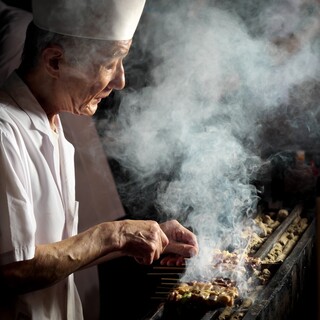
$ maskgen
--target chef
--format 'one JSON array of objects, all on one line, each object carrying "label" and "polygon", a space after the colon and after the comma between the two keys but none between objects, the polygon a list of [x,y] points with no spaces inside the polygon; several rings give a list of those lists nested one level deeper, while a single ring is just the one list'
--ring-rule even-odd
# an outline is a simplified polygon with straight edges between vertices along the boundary
[{"label": "chef", "polygon": [[1,291],[0,308],[0,319],[83,319],[82,305],[73,278],[75,272],[94,266],[103,261],[125,255],[134,257],[138,263],[149,264],[159,258],[162,253],[174,253],[186,258],[197,254],[198,247],[195,235],[174,220],[159,224],[154,221],[126,220],[101,222],[78,233],[78,203],[75,196],[74,147],[66,140],[60,118],[60,113],[68,113],[80,116],[91,116],[95,113],[98,103],[114,90],[121,90],[125,85],[123,62],[129,51],[134,33],[142,12],[145,0],[83,0],[79,1],[61,0],[51,1],[33,0],[33,21],[28,28],[21,66],[6,81],[0,92],[0,284]]}]

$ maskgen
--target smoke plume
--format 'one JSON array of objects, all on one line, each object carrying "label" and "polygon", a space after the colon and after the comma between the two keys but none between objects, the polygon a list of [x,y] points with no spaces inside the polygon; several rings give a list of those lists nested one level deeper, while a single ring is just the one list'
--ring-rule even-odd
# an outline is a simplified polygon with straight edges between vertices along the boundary
[{"label": "smoke plume", "polygon": [[118,182],[118,187],[126,204],[139,203],[137,217],[146,212],[151,201],[159,219],[175,218],[194,229],[199,238],[201,252],[206,252],[208,248],[224,248],[227,242],[235,244],[239,241],[243,218],[252,217],[260,197],[260,190],[253,182],[268,172],[272,152],[294,148],[304,148],[313,143],[319,138],[318,113],[318,102],[312,92],[319,79],[318,13],[319,9],[316,3],[292,0],[269,3],[265,1],[246,1],[245,8],[242,1],[149,1],[147,5],[133,43],[132,53],[128,58],[127,75],[134,74],[135,83],[121,93],[121,102],[116,116],[100,120],[98,126],[102,131],[108,156],[120,164],[128,178]]}]

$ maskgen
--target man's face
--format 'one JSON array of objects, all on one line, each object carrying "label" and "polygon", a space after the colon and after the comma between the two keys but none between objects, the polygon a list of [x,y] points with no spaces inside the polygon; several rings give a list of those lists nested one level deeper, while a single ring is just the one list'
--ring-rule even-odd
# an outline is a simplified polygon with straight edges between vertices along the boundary
[{"label": "man's face", "polygon": [[76,64],[67,62],[60,65],[61,71],[59,81],[59,91],[61,95],[58,99],[60,111],[65,111],[80,115],[93,115],[96,111],[100,100],[110,95],[113,90],[121,90],[125,85],[125,78],[123,64],[123,60],[127,55],[131,45],[131,40],[129,41],[117,41],[110,47],[100,49],[93,54],[89,54],[88,61],[81,65],[78,61]]}]

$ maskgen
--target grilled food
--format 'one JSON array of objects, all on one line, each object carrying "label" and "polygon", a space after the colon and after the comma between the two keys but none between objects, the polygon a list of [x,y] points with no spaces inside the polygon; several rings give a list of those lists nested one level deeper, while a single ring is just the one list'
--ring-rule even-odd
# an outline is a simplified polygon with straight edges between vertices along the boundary
[{"label": "grilled food", "polygon": [[168,301],[175,302],[179,302],[183,303],[196,301],[196,302],[208,307],[209,309],[221,306],[232,306],[235,300],[239,294],[234,282],[229,279],[221,278],[216,278],[209,282],[204,282],[194,281],[186,283],[182,283],[177,287],[169,294]]}]

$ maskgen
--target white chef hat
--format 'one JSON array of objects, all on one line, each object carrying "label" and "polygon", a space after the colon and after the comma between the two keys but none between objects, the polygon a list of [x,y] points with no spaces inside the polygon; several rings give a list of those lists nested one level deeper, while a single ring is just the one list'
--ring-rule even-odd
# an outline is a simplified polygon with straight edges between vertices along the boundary
[{"label": "white chef hat", "polygon": [[34,24],[41,29],[64,35],[72,36],[91,39],[108,40],[128,40],[132,38],[139,22],[146,0],[33,0],[32,5],[34,20]]}]

